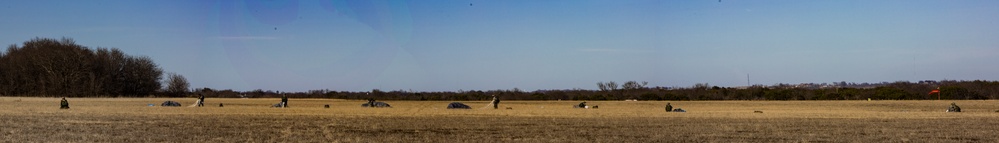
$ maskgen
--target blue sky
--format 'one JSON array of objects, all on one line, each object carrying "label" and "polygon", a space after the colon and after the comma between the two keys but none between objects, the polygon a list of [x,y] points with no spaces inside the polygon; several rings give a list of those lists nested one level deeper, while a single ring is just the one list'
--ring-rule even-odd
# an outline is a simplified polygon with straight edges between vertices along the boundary
[{"label": "blue sky", "polygon": [[801,83],[909,81],[926,80],[999,80],[999,27],[999,1],[978,0],[960,1],[887,0],[883,1],[858,0],[814,1],[787,0],[775,1],[697,0],[683,1],[537,0],[347,1],[216,1],[154,0],[142,1],[96,0],[90,1],[6,0],[0,3],[0,44],[18,44],[36,37],[71,38],[85,46],[118,48],[130,54],[150,57],[166,71],[185,75],[194,88],[207,87],[215,89],[301,91],[320,89],[356,91],[386,90],[441,91],[510,89],[595,89],[599,81],[648,81],[651,86],[687,87],[699,82],[722,86],[745,86],[748,74],[752,84]]}]

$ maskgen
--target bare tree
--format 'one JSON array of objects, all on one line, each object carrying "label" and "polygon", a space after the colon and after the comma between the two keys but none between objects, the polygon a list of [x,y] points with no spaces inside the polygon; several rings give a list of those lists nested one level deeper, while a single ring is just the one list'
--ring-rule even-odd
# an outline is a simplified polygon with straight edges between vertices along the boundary
[{"label": "bare tree", "polygon": [[617,90],[618,88],[618,84],[616,82],[612,81],[611,81],[607,83],[606,83],[609,89],[613,91],[613,90]]},{"label": "bare tree", "polygon": [[607,85],[604,84],[606,83],[600,82],[597,83],[599,89],[602,91],[607,91],[608,89]]},{"label": "bare tree", "polygon": [[706,89],[710,87],[711,86],[707,83],[696,83],[693,87],[693,88],[698,89]]},{"label": "bare tree", "polygon": [[644,89],[648,82],[644,82],[644,81],[640,84],[636,81],[626,81],[622,86],[623,89],[626,90],[631,90]]},{"label": "bare tree", "polygon": [[188,80],[187,82],[186,78],[181,75],[174,73],[168,73],[167,76],[166,80],[167,88],[164,90],[171,96],[177,97],[178,96],[182,96],[188,93],[189,85]]}]

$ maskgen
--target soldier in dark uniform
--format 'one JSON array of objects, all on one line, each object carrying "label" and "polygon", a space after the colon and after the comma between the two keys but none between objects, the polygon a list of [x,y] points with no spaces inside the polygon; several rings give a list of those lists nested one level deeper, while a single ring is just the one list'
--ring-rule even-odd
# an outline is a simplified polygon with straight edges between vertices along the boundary
[{"label": "soldier in dark uniform", "polygon": [[369,98],[368,101],[368,107],[376,107],[375,104],[375,99],[371,98]]},{"label": "soldier in dark uniform", "polygon": [[60,106],[60,109],[69,109],[69,105],[68,101],[64,98],[62,98]]},{"label": "soldier in dark uniform", "polygon": [[203,107],[204,105],[205,100],[203,99],[205,98],[204,95],[200,94],[199,93],[200,97],[199,98],[198,97],[199,101],[197,105],[199,107]]},{"label": "soldier in dark uniform", "polygon": [[494,109],[498,109],[498,104],[500,101],[494,94],[493,97],[493,101],[491,102],[493,105]]},{"label": "soldier in dark uniform", "polygon": [[673,108],[670,103],[667,103],[666,107],[665,108],[666,111],[668,112],[672,112]]},{"label": "soldier in dark uniform", "polygon": [[961,108],[960,107],[955,104],[957,103],[952,102],[950,107],[948,108],[947,112],[961,112]]},{"label": "soldier in dark uniform", "polygon": [[288,103],[288,98],[284,95],[282,95],[281,104],[282,102],[282,107],[286,108],[288,107],[287,103],[288,105],[287,101]]}]

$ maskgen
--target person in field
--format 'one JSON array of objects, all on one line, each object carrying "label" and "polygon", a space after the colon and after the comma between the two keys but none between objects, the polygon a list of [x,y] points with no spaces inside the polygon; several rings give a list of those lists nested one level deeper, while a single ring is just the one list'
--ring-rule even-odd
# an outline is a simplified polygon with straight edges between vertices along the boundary
[{"label": "person in field", "polygon": [[204,98],[205,98],[203,94],[199,94],[200,96],[199,95],[197,106],[199,107],[203,107],[204,105],[204,100],[205,102]]},{"label": "person in field", "polygon": [[289,107],[288,106],[287,103],[288,105],[287,101],[288,103],[288,97],[287,99],[286,95],[282,95],[281,104],[282,104],[281,106],[285,108]]},{"label": "person in field", "polygon": [[586,102],[584,101],[580,103],[579,102],[578,108],[586,108]]},{"label": "person in field", "polygon": [[673,108],[673,106],[669,103],[668,102],[665,108],[666,111],[668,112],[672,112]]},{"label": "person in field", "polygon": [[62,99],[60,105],[60,109],[69,109],[69,104],[65,97],[63,98]]},{"label": "person in field", "polygon": [[947,112],[961,112],[961,108],[960,107],[955,104],[957,103],[952,102],[950,107],[948,108]]},{"label": "person in field", "polygon": [[492,102],[491,102],[494,108],[494,109],[498,109],[498,103],[501,101],[494,95],[493,94],[493,98]]}]

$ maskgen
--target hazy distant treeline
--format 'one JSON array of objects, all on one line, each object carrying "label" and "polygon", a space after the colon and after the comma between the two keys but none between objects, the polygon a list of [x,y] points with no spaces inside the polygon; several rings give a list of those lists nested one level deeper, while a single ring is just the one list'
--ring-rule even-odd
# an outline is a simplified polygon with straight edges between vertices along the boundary
[{"label": "hazy distant treeline", "polygon": [[59,40],[44,38],[36,38],[25,42],[20,46],[11,44],[4,52],[0,52],[0,96],[83,97],[108,96],[148,96],[161,88],[160,82],[162,71],[150,58],[126,55],[118,49],[112,48],[100,48],[92,49],[76,44],[73,40],[65,38]]},{"label": "hazy distant treeline", "polygon": [[[698,84],[691,87],[677,88],[655,87],[633,86],[626,88],[612,88],[606,87],[599,90],[585,90],[581,89],[561,90],[522,91],[517,89],[506,90],[434,92],[385,91],[375,90],[364,92],[356,92],[321,90],[315,90],[307,92],[284,92],[257,90],[244,92],[228,90],[216,90],[208,88],[197,89],[193,94],[203,94],[209,97],[235,98],[242,97],[251,98],[288,96],[294,98],[323,98],[356,99],[401,100],[491,100],[491,95],[496,95],[505,100],[627,100],[631,99],[644,100],[865,100],[869,98],[876,100],[922,100],[945,99],[999,99],[999,82],[995,81],[949,81],[915,83],[904,81],[896,82],[861,88],[850,87],[806,88],[783,84],[772,86],[756,86],[741,88],[718,87],[705,84]],[[939,87],[940,93],[928,94]]]}]

